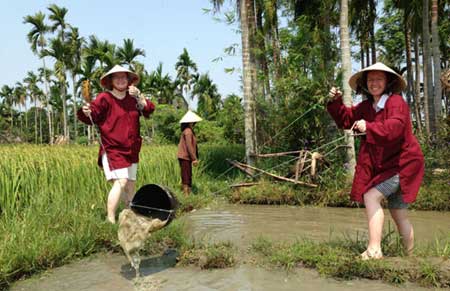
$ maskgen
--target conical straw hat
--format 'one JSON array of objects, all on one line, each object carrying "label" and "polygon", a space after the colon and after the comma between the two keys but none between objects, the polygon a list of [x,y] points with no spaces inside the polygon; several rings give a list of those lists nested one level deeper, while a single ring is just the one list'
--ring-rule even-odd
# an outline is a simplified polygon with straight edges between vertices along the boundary
[{"label": "conical straw hat", "polygon": [[349,84],[352,89],[356,91],[359,85],[367,90],[367,84],[363,84],[361,83],[361,79],[364,73],[364,72],[373,71],[383,71],[391,74],[395,77],[395,81],[393,85],[392,86],[392,90],[397,93],[403,91],[406,87],[407,86],[406,82],[403,78],[403,77],[393,70],[387,66],[380,62],[378,62],[366,68],[365,68],[351,76],[349,80]]},{"label": "conical straw hat", "polygon": [[182,118],[179,123],[193,123],[198,122],[204,120],[196,114],[190,110],[188,110],[184,116]]},{"label": "conical straw hat", "polygon": [[124,72],[128,74],[129,80],[129,84],[134,85],[138,84],[140,79],[138,75],[135,73],[119,65],[115,65],[113,68],[106,73],[100,78],[100,82],[102,87],[110,90],[112,89],[111,80],[108,76],[110,76],[115,73],[122,72]]}]

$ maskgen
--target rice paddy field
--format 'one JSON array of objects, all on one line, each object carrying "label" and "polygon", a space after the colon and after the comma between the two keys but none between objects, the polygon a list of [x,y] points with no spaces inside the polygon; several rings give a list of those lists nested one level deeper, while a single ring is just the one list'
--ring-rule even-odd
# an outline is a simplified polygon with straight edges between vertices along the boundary
[{"label": "rice paddy field", "polygon": [[[20,277],[63,264],[75,259],[103,250],[118,250],[116,228],[105,222],[105,209],[107,194],[111,186],[106,182],[102,171],[97,165],[98,146],[58,146],[9,145],[0,147],[0,278],[0,289]],[[179,188],[180,182],[179,166],[176,157],[176,146],[144,146],[141,152],[138,173],[137,189],[144,184],[154,183],[167,186],[182,199],[182,204],[193,208],[207,203],[212,197],[211,193],[226,185],[226,181],[216,181],[204,173],[207,169],[211,176],[226,170],[227,164],[223,162],[225,156],[240,159],[242,155],[242,147],[203,147],[202,164],[194,170],[195,191],[199,195],[193,195],[184,201]]]},{"label": "rice paddy field", "polygon": [[[106,182],[102,171],[97,165],[98,146],[76,146],[0,145],[0,290],[5,289],[17,279],[102,251],[120,251],[117,239],[117,227],[106,222],[105,217],[106,200],[110,185]],[[186,198],[181,194],[179,167],[176,157],[177,148],[173,144],[162,146],[144,146],[141,151],[138,172],[137,189],[144,184],[154,183],[166,186],[176,194],[181,203],[180,212],[204,206],[218,197],[222,197],[233,203],[314,205],[329,206],[353,206],[345,193],[348,189],[338,182],[343,179],[342,173],[332,170],[327,171],[334,177],[323,177],[322,186],[315,190],[292,187],[285,184],[274,184],[264,181],[258,186],[237,190],[229,190],[228,184],[244,181],[244,176],[235,170],[230,171],[226,159],[242,160],[244,153],[243,146],[223,145],[200,145],[200,166],[194,169],[193,182],[193,195]],[[448,211],[450,206],[449,175],[428,172],[415,209],[424,209]],[[176,247],[185,247],[189,245],[182,235],[182,227],[175,221],[171,226],[155,235],[153,242],[159,243],[169,237],[170,243]],[[438,253],[448,255],[448,241]]]}]

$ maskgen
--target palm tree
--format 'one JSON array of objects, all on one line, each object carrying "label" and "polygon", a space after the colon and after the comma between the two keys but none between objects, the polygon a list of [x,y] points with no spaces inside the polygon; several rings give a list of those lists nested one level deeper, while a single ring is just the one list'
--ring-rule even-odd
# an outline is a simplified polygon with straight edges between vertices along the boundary
[{"label": "palm tree", "polygon": [[[255,17],[254,11],[255,9],[255,5],[254,0],[242,0],[237,1],[241,30],[242,51],[243,69],[243,81],[244,103],[244,112],[246,160],[248,164],[253,165],[255,164],[255,160],[254,155],[257,151],[256,126],[256,100],[255,96],[256,76],[255,70],[256,70],[254,51],[252,51],[252,39],[255,39],[256,32]],[[212,0],[213,4],[216,11],[218,11],[223,4],[224,0]]]},{"label": "palm tree", "polygon": [[43,51],[43,55],[52,57],[55,61],[54,68],[54,72],[60,86],[59,93],[62,102],[63,118],[63,134],[65,138],[68,138],[67,116],[66,101],[66,75],[65,71],[67,60],[67,46],[58,38],[51,40],[49,48]]},{"label": "palm tree", "polygon": [[442,106],[442,93],[440,77],[441,75],[441,62],[440,43],[438,29],[438,0],[432,0],[431,13],[431,21],[432,43],[433,60],[434,76],[434,91],[433,93],[434,97],[434,101],[435,123],[437,124],[441,116]]},{"label": "palm tree", "polygon": [[[350,78],[351,72],[351,67],[350,46],[348,26],[348,0],[341,0],[340,23],[340,39],[341,53],[343,76],[343,100],[344,104],[348,107],[352,106],[352,102],[351,89],[348,82]],[[353,136],[350,135],[350,130],[345,131],[347,147],[347,154],[348,172],[352,178],[353,177],[356,164],[354,142]]]},{"label": "palm tree", "polygon": [[[69,138],[69,129],[67,123],[67,109],[66,94],[67,90],[66,85],[66,74],[67,64],[69,61],[69,55],[68,57],[69,50],[67,45],[65,41],[65,34],[66,28],[70,25],[66,22],[65,18],[68,11],[65,7],[60,7],[55,4],[51,4],[48,9],[51,13],[48,18],[53,21],[53,25],[51,27],[52,32],[59,30],[57,38],[51,41],[51,48],[53,51],[53,55],[49,55],[54,57],[56,61],[55,65],[55,72],[60,83],[60,92],[63,103],[63,133],[65,138]],[[56,69],[57,65],[58,69]]]},{"label": "palm tree", "polygon": [[425,102],[426,130],[428,135],[430,136],[431,132],[434,132],[435,126],[435,115],[434,108],[433,87],[432,69],[431,58],[431,50],[430,48],[431,44],[430,40],[429,19],[429,0],[423,0],[422,3],[423,5],[422,10],[423,18],[422,29],[423,51],[423,61],[424,94]]},{"label": "palm tree", "polygon": [[[189,107],[189,104],[187,100],[188,94],[191,90],[195,79],[197,75],[197,66],[194,61],[190,58],[189,53],[185,47],[182,54],[178,58],[178,60],[175,66],[177,72],[176,81],[182,94],[186,107]],[[193,97],[191,94],[191,100]]]},{"label": "palm tree", "polygon": [[192,94],[197,97],[198,101],[198,112],[207,119],[211,119],[211,118],[219,108],[221,97],[218,91],[217,87],[210,78],[208,74],[202,74],[198,79],[193,88]]},{"label": "palm tree", "polygon": [[37,101],[39,100],[39,96],[40,90],[37,84],[38,84],[39,80],[38,76],[33,72],[28,70],[27,75],[24,79],[24,82],[26,85],[27,90],[31,99],[34,103],[34,119],[35,139],[35,143],[37,143],[38,139],[38,130],[37,126],[38,122],[38,112]]},{"label": "palm tree", "polygon": [[[29,43],[30,41],[32,51],[36,54],[42,59],[43,65],[43,71],[46,71],[45,57],[42,53],[46,46],[45,34],[50,31],[50,27],[45,24],[45,16],[42,12],[38,12],[33,16],[27,15],[29,16],[24,17],[24,23],[28,23],[32,25],[32,28],[27,35]],[[49,100],[49,89],[48,78],[44,78],[44,95],[46,99],[49,137],[49,143],[53,145],[53,136],[51,115],[52,109]]]},{"label": "palm tree", "polygon": [[[76,88],[82,88],[82,82],[88,82],[89,86],[91,89],[89,93],[90,93],[90,99],[92,99],[91,95],[95,92],[100,92],[101,90],[100,83],[99,85],[98,79],[95,78],[96,69],[95,68],[95,62],[94,58],[84,58],[79,73],[81,77],[79,79],[77,83]],[[90,144],[92,140],[91,131],[91,127],[84,124],[83,123],[83,127],[85,128],[87,127],[88,141]]]},{"label": "palm tree", "polygon": [[84,41],[84,38],[79,36],[78,28],[72,27],[70,29],[70,33],[68,41],[68,52],[69,50],[67,67],[71,74],[73,94],[72,95],[73,114],[74,130],[74,140],[76,140],[78,132],[77,131],[78,127],[77,122],[76,110],[77,104],[77,86],[76,75],[80,72],[81,68],[81,52]]},{"label": "palm tree", "polygon": [[115,45],[110,43],[107,41],[103,41],[99,40],[95,35],[90,35],[88,45],[85,47],[84,52],[86,58],[93,58],[94,62],[98,61],[100,64],[99,72],[101,73],[98,77],[109,68],[118,63],[118,59],[116,57],[116,49]]},{"label": "palm tree", "polygon": [[133,65],[133,61],[139,56],[144,56],[145,58],[145,52],[143,49],[135,48],[132,39],[124,39],[123,47],[119,47],[116,52],[116,56],[120,63],[129,65],[132,70],[135,70],[135,66]]},{"label": "palm tree", "polygon": [[153,71],[149,74],[144,77],[142,81],[142,87],[143,91],[152,95],[156,97],[158,103],[163,104],[172,104],[175,100],[174,101],[175,94],[174,90],[176,85],[172,81],[170,76],[166,73],[165,75],[163,74],[162,63],[159,63],[155,71]]},{"label": "palm tree", "polygon": [[[19,110],[20,130],[22,137],[20,138],[23,138],[24,129],[23,128],[23,122],[22,118],[24,112],[25,113],[25,120],[27,126],[26,110],[26,100],[27,102],[26,89],[21,82],[16,82],[15,86],[13,90],[13,105],[17,105],[19,106]],[[22,105],[25,109],[23,113],[22,111],[21,113]]]},{"label": "palm tree", "polygon": [[11,87],[7,85],[3,85],[0,91],[0,96],[3,97],[5,105],[9,108],[10,112],[10,134],[11,136],[14,125],[14,114],[13,110],[14,100],[13,94],[14,88]]}]

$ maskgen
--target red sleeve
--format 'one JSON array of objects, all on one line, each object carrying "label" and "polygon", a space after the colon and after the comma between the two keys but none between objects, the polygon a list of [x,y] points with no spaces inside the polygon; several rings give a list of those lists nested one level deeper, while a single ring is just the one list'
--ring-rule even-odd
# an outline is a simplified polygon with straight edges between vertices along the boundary
[{"label": "red sleeve", "polygon": [[342,101],[342,97],[340,97],[333,101],[332,101],[327,104],[327,110],[335,121],[339,128],[350,129],[355,121],[362,119],[361,109],[361,105],[364,103],[359,103],[358,105],[349,107],[345,106]]},{"label": "red sleeve", "polygon": [[409,111],[407,105],[404,101],[401,96],[397,95],[391,95],[392,100],[387,100],[385,109],[386,111],[386,116],[383,121],[375,122],[366,122],[366,129],[367,137],[366,135],[367,142],[372,144],[381,143],[390,143],[402,137],[404,134],[406,123],[408,121]]},{"label": "red sleeve", "polygon": [[[109,93],[101,92],[95,99],[95,100],[90,103],[91,112],[91,116],[94,123],[97,124],[105,120],[110,105],[107,99],[107,94]],[[93,125],[90,119],[82,112],[82,108],[77,111],[77,116],[79,120],[89,125]]]},{"label": "red sleeve", "polygon": [[142,112],[142,113],[145,118],[149,118],[150,114],[155,111],[155,104],[148,100],[148,99],[144,99],[146,100],[146,104],[143,109]]}]

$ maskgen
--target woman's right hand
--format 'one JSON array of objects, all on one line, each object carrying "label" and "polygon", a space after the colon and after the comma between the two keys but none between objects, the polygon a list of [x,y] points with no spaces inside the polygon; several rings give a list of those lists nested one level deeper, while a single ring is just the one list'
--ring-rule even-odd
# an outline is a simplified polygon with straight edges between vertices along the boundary
[{"label": "woman's right hand", "polygon": [[82,106],[82,110],[85,115],[85,116],[89,117],[91,113],[90,104],[88,104],[90,103],[86,104]]},{"label": "woman's right hand", "polygon": [[341,92],[339,87],[332,87],[329,92],[330,101],[333,101],[338,98],[342,96],[342,92]]}]

